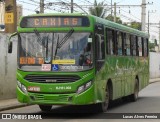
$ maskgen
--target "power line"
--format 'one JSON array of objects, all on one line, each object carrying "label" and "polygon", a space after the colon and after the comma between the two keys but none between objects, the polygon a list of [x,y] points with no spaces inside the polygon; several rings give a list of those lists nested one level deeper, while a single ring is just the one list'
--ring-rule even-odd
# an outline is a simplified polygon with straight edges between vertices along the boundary
[{"label": "power line", "polygon": [[26,8],[23,7],[23,9],[28,11],[35,12],[34,10]]},{"label": "power line", "polygon": [[39,4],[41,3],[34,0],[28,0],[35,3]]},{"label": "power line", "polygon": [[116,3],[118,4],[122,2],[126,0],[122,0],[118,2]]},{"label": "power line", "polygon": [[34,0],[29,0],[35,3],[39,4],[40,3]]},{"label": "power line", "polygon": [[16,0],[22,3],[29,4],[30,5],[37,6],[37,4],[33,4],[28,2],[20,1],[22,0]]},{"label": "power line", "polygon": [[135,18],[141,21],[141,19],[135,16],[130,13],[129,13],[122,9],[119,10],[123,10],[122,11],[129,14]]}]

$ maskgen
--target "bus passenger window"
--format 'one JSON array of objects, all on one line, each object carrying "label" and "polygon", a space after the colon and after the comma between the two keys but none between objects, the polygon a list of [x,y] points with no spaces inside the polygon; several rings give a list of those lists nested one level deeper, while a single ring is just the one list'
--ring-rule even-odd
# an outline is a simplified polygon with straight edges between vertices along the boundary
[{"label": "bus passenger window", "polygon": [[113,55],[114,53],[114,41],[113,34],[114,36],[114,31],[110,29],[107,29],[107,41],[106,45],[107,43],[107,48],[106,49],[108,50],[106,50],[107,54]]},{"label": "bus passenger window", "polygon": [[124,51],[125,55],[130,56],[131,53],[130,48],[130,35],[129,34],[125,34],[124,39],[125,40]]},{"label": "bus passenger window", "polygon": [[122,33],[121,32],[117,32],[117,41],[118,51],[118,55],[122,55]]},{"label": "bus passenger window", "polygon": [[144,46],[143,51],[144,57],[147,57],[148,55],[148,45],[147,47],[148,43],[147,39],[143,39],[143,48]]},{"label": "bus passenger window", "polygon": [[97,46],[96,44],[97,50],[97,59],[99,59],[100,60],[105,58],[105,47],[104,40],[104,36],[100,35],[98,35],[96,36]]},{"label": "bus passenger window", "polygon": [[135,56],[137,55],[137,41],[136,43],[137,39],[136,41],[136,36],[131,36],[131,43],[132,51],[132,55]]},{"label": "bus passenger window", "polygon": [[138,37],[138,56],[142,56],[142,41],[141,37]]}]

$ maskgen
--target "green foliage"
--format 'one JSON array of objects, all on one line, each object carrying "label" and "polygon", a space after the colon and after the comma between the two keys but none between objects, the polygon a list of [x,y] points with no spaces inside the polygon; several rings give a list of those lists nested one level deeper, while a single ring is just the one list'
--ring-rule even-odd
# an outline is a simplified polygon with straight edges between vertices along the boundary
[{"label": "green foliage", "polygon": [[141,23],[139,22],[131,22],[131,27],[135,29],[141,30]]},{"label": "green foliage", "polygon": [[149,49],[151,49],[155,48],[155,44],[150,42],[149,43]]},{"label": "green foliage", "polygon": [[151,43],[149,40],[149,51],[152,52],[157,52],[155,50],[155,46],[159,45],[157,44],[157,40],[155,38],[154,43]]},{"label": "green foliage", "polygon": [[127,25],[125,22],[124,25],[125,25],[132,28],[139,30],[141,30],[141,23],[139,22],[134,22],[136,21],[132,22],[131,21],[130,25]]},{"label": "green foliage", "polygon": [[[114,21],[114,17],[113,16],[112,17],[110,13],[105,19],[112,21]],[[121,21],[120,17],[116,17],[116,23],[122,24],[122,19]]]},{"label": "green foliage", "polygon": [[159,45],[158,44],[156,38],[154,41],[155,46]]},{"label": "green foliage", "polygon": [[103,18],[104,18],[106,11],[104,8],[104,2],[97,3],[97,1],[95,0],[94,3],[94,7],[90,7],[89,10],[90,14],[95,15],[93,16],[97,16]]}]

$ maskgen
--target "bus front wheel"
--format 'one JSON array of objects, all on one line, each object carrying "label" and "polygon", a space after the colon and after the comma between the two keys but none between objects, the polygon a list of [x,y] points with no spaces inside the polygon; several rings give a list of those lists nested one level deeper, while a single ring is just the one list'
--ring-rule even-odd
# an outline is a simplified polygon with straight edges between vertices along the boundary
[{"label": "bus front wheel", "polygon": [[99,103],[97,104],[97,108],[99,112],[106,112],[108,108],[109,104],[109,90],[107,85],[105,92],[105,101],[101,103]]},{"label": "bus front wheel", "polygon": [[43,111],[50,111],[52,107],[52,105],[39,105],[39,108]]}]

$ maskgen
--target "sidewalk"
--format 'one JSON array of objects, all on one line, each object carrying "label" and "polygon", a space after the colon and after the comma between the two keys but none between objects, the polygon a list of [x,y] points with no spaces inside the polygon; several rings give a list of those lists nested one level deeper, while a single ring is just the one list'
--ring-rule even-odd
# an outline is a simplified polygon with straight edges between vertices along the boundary
[{"label": "sidewalk", "polygon": [[14,99],[0,100],[0,111],[8,110],[11,109],[21,107],[27,106],[27,104],[21,103],[18,102],[16,98]]},{"label": "sidewalk", "polygon": [[[23,104],[18,102],[16,98],[14,99],[0,100],[0,111],[8,110],[11,109],[21,107],[27,106],[27,104]],[[157,79],[150,79],[150,81],[148,82],[152,83],[160,81],[160,78],[155,78]]]},{"label": "sidewalk", "polygon": [[150,78],[149,83],[152,83],[160,81],[160,78],[156,78],[155,79],[151,79]]}]

